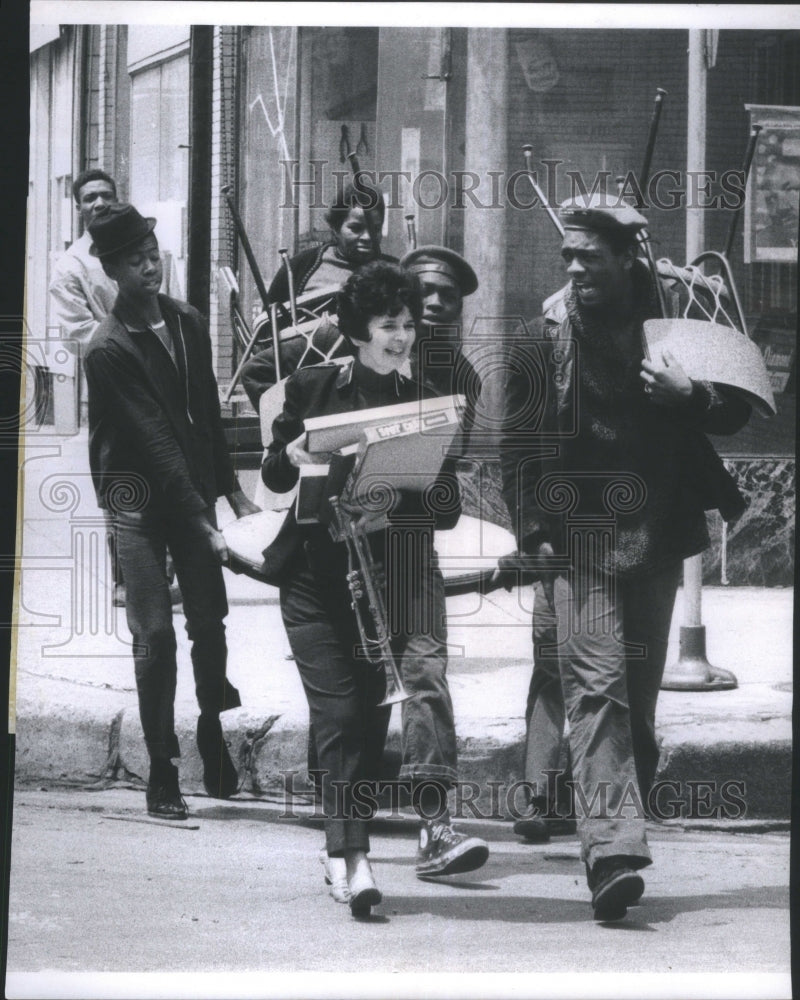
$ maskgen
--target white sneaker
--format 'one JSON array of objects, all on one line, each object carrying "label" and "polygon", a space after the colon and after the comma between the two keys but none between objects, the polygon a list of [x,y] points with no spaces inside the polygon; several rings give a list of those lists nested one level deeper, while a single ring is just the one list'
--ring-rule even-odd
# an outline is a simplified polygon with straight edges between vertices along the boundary
[{"label": "white sneaker", "polygon": [[336,902],[345,903],[349,901],[349,892],[347,876],[346,862],[344,858],[333,858],[329,857],[326,850],[322,849],[319,855],[320,862],[323,866],[325,884],[329,886],[330,895]]},{"label": "white sneaker", "polygon": [[349,903],[352,915],[356,917],[366,917],[370,915],[371,907],[379,904],[382,900],[382,896],[376,884],[368,858],[364,851],[355,851],[349,853],[346,859],[347,877],[349,892]]}]

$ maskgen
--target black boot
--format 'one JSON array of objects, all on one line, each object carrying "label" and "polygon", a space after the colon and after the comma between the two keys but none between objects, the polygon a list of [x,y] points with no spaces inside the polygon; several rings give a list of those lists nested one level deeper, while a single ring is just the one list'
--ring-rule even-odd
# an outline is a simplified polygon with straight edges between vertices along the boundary
[{"label": "black boot", "polygon": [[169,759],[155,758],[151,760],[150,772],[146,794],[147,811],[149,815],[163,819],[184,820],[188,817],[188,807],[180,792],[178,781],[178,770]]},{"label": "black boot", "polygon": [[595,920],[607,922],[621,919],[626,916],[628,907],[638,902],[644,891],[644,881],[637,871],[633,869],[625,856],[612,856],[598,860],[591,869],[586,864],[587,884],[592,893],[592,904]]},{"label": "black boot", "polygon": [[238,775],[230,756],[223,734],[221,724],[217,716],[201,714],[197,724],[197,744],[204,766],[203,783],[208,795],[215,798],[227,799],[238,791],[239,787]]},{"label": "black boot", "polygon": [[533,799],[513,826],[513,832],[531,843],[547,843],[552,836],[570,835],[576,833],[576,823],[574,819],[566,818],[554,813],[548,812],[548,803],[546,799]]}]

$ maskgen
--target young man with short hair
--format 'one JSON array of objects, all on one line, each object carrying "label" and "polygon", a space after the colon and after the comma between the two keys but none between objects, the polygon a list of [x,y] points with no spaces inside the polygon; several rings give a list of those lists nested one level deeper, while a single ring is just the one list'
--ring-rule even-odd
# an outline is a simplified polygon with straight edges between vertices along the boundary
[{"label": "young man with short hair", "polygon": [[147,792],[148,813],[162,818],[185,819],[188,813],[171,759],[180,755],[174,724],[174,700],[177,674],[176,643],[164,560],[167,545],[172,555],[182,592],[200,713],[196,736],[204,767],[204,783],[208,794],[225,799],[236,792],[238,780],[222,734],[219,713],[240,705],[239,694],[226,678],[225,616],[228,610],[221,564],[227,557],[227,547],[217,527],[214,506],[218,496],[225,494],[238,518],[257,510],[238,486],[224,437],[208,332],[203,316],[191,306],[160,294],[162,265],[154,229],[157,220],[143,218],[132,205],[111,204],[89,224],[93,253],[120,289],[111,313],[99,326],[86,351],[85,366],[89,395],[90,465],[100,506],[109,512],[115,530],[118,555],[127,586],[126,618],[131,631],[141,722],[151,764]]}]

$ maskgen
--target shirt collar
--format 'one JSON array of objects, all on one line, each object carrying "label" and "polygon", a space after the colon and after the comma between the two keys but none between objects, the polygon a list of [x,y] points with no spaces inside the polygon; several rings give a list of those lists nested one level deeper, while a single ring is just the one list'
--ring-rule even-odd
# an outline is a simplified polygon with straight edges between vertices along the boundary
[{"label": "shirt collar", "polygon": [[[114,304],[113,311],[115,316],[123,325],[129,333],[140,333],[145,331],[151,329],[150,325],[144,322],[137,314],[132,311],[119,296]],[[159,294],[158,298],[163,320],[168,323],[168,319],[167,312],[164,308],[164,298]]]},{"label": "shirt collar", "polygon": [[336,389],[341,389],[350,385],[353,377],[354,358],[350,358],[340,366],[340,370],[335,383]]}]

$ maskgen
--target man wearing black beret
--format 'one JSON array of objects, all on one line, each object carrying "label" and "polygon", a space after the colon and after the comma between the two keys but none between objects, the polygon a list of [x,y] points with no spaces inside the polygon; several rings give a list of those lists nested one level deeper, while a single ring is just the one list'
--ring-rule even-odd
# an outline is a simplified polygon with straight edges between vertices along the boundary
[{"label": "man wearing black beret", "polygon": [[[741,496],[703,432],[734,433],[749,419],[750,406],[720,387],[691,380],[668,351],[647,361],[642,348],[642,321],[660,315],[652,275],[637,253],[637,236],[647,223],[638,211],[600,192],[562,204],[559,214],[564,226],[561,255],[571,282],[547,301],[533,336],[522,336],[511,350],[501,450],[504,495],[522,554],[562,557],[570,570],[543,576],[541,584],[556,623],[555,649],[537,649],[535,672],[557,664],[561,684],[538,687],[556,726],[566,710],[579,836],[596,920],[620,920],[645,891],[640,871],[652,862],[645,834],[645,818],[659,757],[655,731],[656,703],[664,667],[673,606],[684,560],[710,544],[703,510],[719,507],[727,518],[742,512]],[[683,304],[677,285],[660,278],[671,316],[681,315]],[[542,774],[525,776],[535,782],[534,803],[547,792]]]},{"label": "man wearing black beret", "polygon": [[416,377],[430,384],[439,395],[462,394],[466,397],[460,436],[454,444],[454,453],[463,455],[468,445],[469,434],[475,422],[475,413],[481,389],[481,378],[463,353],[462,326],[463,299],[478,290],[478,279],[471,265],[455,251],[436,245],[426,245],[409,252],[399,262],[418,276],[423,289],[423,313],[413,360]]},{"label": "man wearing black beret", "polygon": [[238,518],[256,510],[239,487],[225,441],[207,326],[195,308],[159,293],[163,270],[153,218],[145,218],[129,204],[112,204],[89,224],[93,252],[119,289],[112,311],[100,324],[89,345],[84,360],[89,396],[89,448],[90,466],[100,507],[109,512],[116,536],[116,548],[127,588],[126,616],[131,631],[140,716],[151,766],[146,795],[148,813],[168,820],[188,817],[172,759],[181,756],[174,728],[174,701],[177,675],[176,648],[168,581],[164,568],[166,546],[172,554],[182,593],[199,707],[197,742],[204,766],[204,784],[209,795],[226,798],[237,791],[237,775],[223,738],[219,712],[241,705],[237,691],[226,678],[225,616],[228,610],[221,564],[227,557],[226,541],[217,529],[214,507],[218,496],[225,494]]}]

